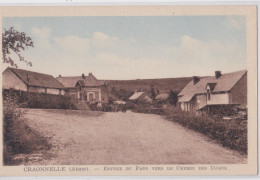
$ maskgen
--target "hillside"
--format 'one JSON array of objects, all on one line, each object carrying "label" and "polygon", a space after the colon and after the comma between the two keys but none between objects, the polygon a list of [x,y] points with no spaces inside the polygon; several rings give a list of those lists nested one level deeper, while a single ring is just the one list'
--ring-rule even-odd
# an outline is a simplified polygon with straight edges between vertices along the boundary
[{"label": "hillside", "polygon": [[178,92],[182,90],[192,79],[192,77],[186,77],[182,78],[173,78],[153,79],[147,79],[127,80],[103,80],[106,81],[108,83],[109,87],[109,89],[112,89],[113,87],[118,90],[122,89],[130,91],[134,91],[137,89],[150,89],[150,88],[152,84],[157,91],[157,89],[161,92],[169,91],[172,90],[176,92]]}]

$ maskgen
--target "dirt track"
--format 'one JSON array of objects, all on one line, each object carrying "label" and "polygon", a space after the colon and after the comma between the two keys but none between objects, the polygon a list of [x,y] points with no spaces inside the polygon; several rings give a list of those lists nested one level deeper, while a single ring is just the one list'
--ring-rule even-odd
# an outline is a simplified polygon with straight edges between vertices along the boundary
[{"label": "dirt track", "polygon": [[105,113],[99,116],[87,116],[83,113],[72,113],[58,110],[40,110],[32,109],[28,111],[27,120],[29,126],[41,132],[42,135],[48,137],[50,142],[53,146],[52,152],[56,155],[50,159],[45,159],[27,163],[29,164],[54,165],[85,165],[124,164],[198,164],[213,163],[215,164],[246,163],[246,157],[234,151],[224,148],[220,145],[213,142],[206,137],[198,133],[187,129],[175,123],[168,121],[157,115],[147,114],[142,114],[130,112],[124,113]]}]

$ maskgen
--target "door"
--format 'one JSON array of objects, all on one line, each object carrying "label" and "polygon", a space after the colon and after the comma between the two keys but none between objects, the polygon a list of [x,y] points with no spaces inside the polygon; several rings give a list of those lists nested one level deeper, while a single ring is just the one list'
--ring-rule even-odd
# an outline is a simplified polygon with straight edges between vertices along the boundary
[{"label": "door", "polygon": [[94,97],[93,93],[89,93],[89,102],[90,102],[94,101]]}]

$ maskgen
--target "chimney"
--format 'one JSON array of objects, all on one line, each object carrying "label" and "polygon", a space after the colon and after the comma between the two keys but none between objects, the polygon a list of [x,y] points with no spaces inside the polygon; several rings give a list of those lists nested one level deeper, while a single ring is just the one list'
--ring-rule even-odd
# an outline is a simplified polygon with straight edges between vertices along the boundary
[{"label": "chimney", "polygon": [[93,76],[93,75],[90,71],[89,76]]},{"label": "chimney", "polygon": [[62,77],[60,74],[59,77]]},{"label": "chimney", "polygon": [[197,76],[193,76],[193,81],[194,85],[201,80],[200,79],[198,76]]},{"label": "chimney", "polygon": [[221,72],[222,71],[215,71],[215,78],[217,79],[222,75]]},{"label": "chimney", "polygon": [[82,77],[82,79],[85,79],[85,74],[83,72]]}]

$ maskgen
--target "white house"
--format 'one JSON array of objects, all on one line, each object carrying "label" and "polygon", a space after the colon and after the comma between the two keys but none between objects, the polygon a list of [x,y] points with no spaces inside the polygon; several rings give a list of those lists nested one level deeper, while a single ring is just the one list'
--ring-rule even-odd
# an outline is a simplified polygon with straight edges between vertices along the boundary
[{"label": "white house", "polygon": [[178,102],[183,110],[188,111],[201,110],[206,107],[210,107],[222,105],[238,105],[247,106],[247,71],[245,70],[235,72],[223,74],[219,71],[215,71],[215,76],[212,76],[200,78],[195,76],[192,81],[188,83],[185,87],[178,95]]}]

